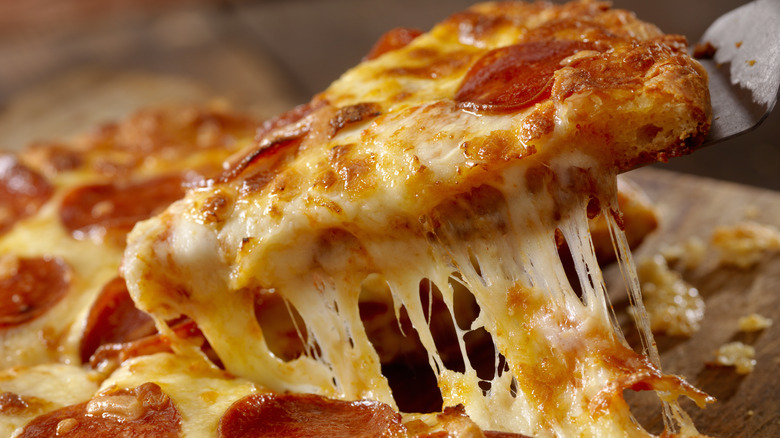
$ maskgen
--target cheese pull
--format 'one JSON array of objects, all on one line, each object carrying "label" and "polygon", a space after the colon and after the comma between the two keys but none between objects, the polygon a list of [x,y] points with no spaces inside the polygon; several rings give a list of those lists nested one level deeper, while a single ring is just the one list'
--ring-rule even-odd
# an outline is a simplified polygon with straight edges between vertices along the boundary
[{"label": "cheese pull", "polygon": [[[662,373],[644,310],[617,199],[617,174],[638,165],[688,152],[703,139],[710,122],[705,73],[697,62],[688,57],[682,37],[666,35],[624,11],[609,9],[604,3],[582,1],[565,4],[484,3],[452,16],[424,34],[399,37],[346,73],[312,101],[263,124],[254,143],[228,159],[222,172],[191,190],[162,213],[138,224],[129,235],[122,270],[135,305],[153,316],[158,330],[177,355],[193,347],[167,324],[184,316],[195,323],[227,371],[277,393],[304,393],[347,401],[370,400],[406,413],[383,370],[381,337],[365,320],[370,294],[384,293],[393,317],[387,320],[422,350],[444,410],[458,407],[479,429],[532,436],[651,436],[633,420],[623,390],[654,390],[661,394],[668,420],[666,434],[696,432],[675,400],[682,394],[702,405],[710,399],[681,378]],[[628,346],[614,323],[588,222],[600,214],[628,282],[646,349],[638,354]],[[263,311],[263,299],[288,312],[297,351],[285,350]],[[478,357],[469,347],[478,336],[494,349]],[[575,266],[570,280],[563,258]],[[571,257],[563,257],[559,248],[565,242]],[[463,312],[463,302],[476,306]]]}]

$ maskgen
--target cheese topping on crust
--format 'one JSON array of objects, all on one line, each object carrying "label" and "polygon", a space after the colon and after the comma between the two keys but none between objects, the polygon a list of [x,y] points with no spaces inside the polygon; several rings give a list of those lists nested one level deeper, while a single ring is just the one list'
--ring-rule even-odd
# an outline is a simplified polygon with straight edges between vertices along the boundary
[{"label": "cheese topping on crust", "polygon": [[[660,373],[616,201],[616,173],[638,165],[688,152],[702,140],[710,121],[705,72],[685,54],[685,43],[602,3],[583,1],[561,6],[516,3],[484,4],[452,17],[425,34],[410,37],[352,69],[309,103],[263,125],[256,144],[235,157],[220,176],[190,192],[161,215],[137,225],[130,236],[122,269],[135,302],[154,317],[159,331],[174,340],[178,337],[166,323],[183,315],[195,321],[228,371],[274,391],[306,392],[349,400],[370,399],[397,407],[377,353],[361,320],[359,304],[367,280],[386,284],[397,319],[406,314],[428,356],[445,408],[462,405],[466,414],[484,430],[517,432],[533,436],[649,436],[632,418],[622,395],[624,389],[656,389],[670,405],[666,412],[680,424],[683,435],[696,433],[674,400],[682,393],[702,404],[708,397],[679,378]],[[606,217],[634,300],[651,358],[631,351],[614,326],[588,228],[588,218],[600,213]],[[290,359],[275,355],[255,314],[255,303],[271,293],[284,299],[305,348],[300,356]],[[432,301],[421,299],[421,289],[439,293],[452,319],[462,366],[447,365],[430,325]],[[465,340],[478,330],[487,332],[495,348],[492,373],[477,372]],[[456,289],[466,289],[480,308],[471,321],[458,320]],[[562,240],[570,249],[578,277],[570,283],[557,252]],[[173,343],[174,351],[191,351],[187,342]]]}]

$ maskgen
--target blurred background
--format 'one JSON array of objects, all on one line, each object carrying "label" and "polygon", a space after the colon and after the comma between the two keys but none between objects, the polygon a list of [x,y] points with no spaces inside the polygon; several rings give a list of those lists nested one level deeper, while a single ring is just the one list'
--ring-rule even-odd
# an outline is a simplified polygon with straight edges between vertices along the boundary
[{"label": "blurred background", "polygon": [[[35,140],[69,137],[104,121],[114,120],[141,106],[178,102],[202,102],[218,98],[266,118],[304,102],[361,59],[381,34],[396,26],[429,29],[434,23],[474,2],[462,0],[27,0],[0,0],[0,148],[15,149]],[[780,190],[780,111],[775,111],[756,131],[699,151],[695,155],[659,165],[667,169]],[[634,10],[641,19],[655,23],[666,32],[683,34],[694,44],[712,20],[745,2],[738,0],[613,0],[614,6]]]}]

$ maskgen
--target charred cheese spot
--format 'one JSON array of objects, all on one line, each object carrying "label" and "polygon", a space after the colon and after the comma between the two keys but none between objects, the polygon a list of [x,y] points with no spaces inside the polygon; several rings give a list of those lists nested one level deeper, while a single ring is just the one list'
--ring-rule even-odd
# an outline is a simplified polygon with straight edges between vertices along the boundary
[{"label": "charred cheese spot", "polygon": [[314,183],[315,187],[320,188],[326,190],[332,187],[338,180],[336,174],[333,170],[327,169],[322,172],[322,173],[318,179]]},{"label": "charred cheese spot", "polygon": [[484,137],[480,137],[464,142],[461,146],[469,159],[492,163],[498,161],[506,161],[528,156],[534,152],[522,147],[518,150],[515,134],[512,131],[500,130],[492,132]]},{"label": "charred cheese spot", "polygon": [[354,196],[364,196],[374,184],[373,177],[377,165],[375,159],[371,156],[365,156],[357,155],[360,153],[354,144],[348,144],[334,146],[330,151],[328,159],[333,170],[331,174],[337,177],[337,180],[342,182],[344,191]]},{"label": "charred cheese spot", "polygon": [[[201,219],[204,223],[218,223],[223,222],[232,202],[231,197],[225,192],[220,192],[206,199],[200,211]],[[249,184],[253,185],[249,191],[256,191],[264,185],[262,178],[253,178]]]},{"label": "charred cheese spot", "polygon": [[284,172],[279,174],[272,182],[269,187],[269,194],[279,201],[290,201],[293,197],[297,196],[297,188],[301,179],[301,175],[294,169],[289,169]]},{"label": "charred cheese spot", "polygon": [[553,133],[555,126],[555,107],[550,103],[542,103],[534,109],[523,122],[520,129],[521,136],[528,148],[530,153],[535,153],[537,149],[533,145],[533,140],[538,140]]}]

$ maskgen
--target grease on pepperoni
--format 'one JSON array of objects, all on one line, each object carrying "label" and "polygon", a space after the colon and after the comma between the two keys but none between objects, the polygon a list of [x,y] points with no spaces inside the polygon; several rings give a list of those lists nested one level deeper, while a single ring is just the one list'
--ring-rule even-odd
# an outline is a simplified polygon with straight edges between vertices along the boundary
[{"label": "grease on pepperoni", "polygon": [[179,437],[181,433],[181,415],[167,394],[155,383],[145,383],[133,389],[118,389],[101,394],[84,403],[68,406],[40,416],[31,421],[22,431],[18,438],[42,438],[46,437],[87,438],[142,437],[169,438]]},{"label": "grease on pepperoni", "polygon": [[512,45],[492,50],[481,57],[469,70],[455,95],[455,99],[462,108],[486,112],[512,112],[526,107],[549,97],[555,71],[561,68],[561,61],[579,51],[591,48],[586,42],[547,40]]},{"label": "grease on pepperoni", "polygon": [[364,61],[374,59],[388,52],[399,49],[406,46],[416,38],[424,33],[422,30],[401,27],[392,29],[381,36],[364,58]]},{"label": "grease on pepperoni", "polygon": [[183,178],[177,174],[152,178],[140,181],[130,181],[81,186],[68,193],[63,200],[60,211],[60,219],[65,228],[77,239],[89,238],[103,242],[108,234],[115,237],[122,242],[126,233],[130,231],[136,222],[146,219],[160,212],[170,204],[184,195]]},{"label": "grease on pepperoni", "polygon": [[45,313],[56,304],[65,296],[69,289],[71,278],[71,270],[64,261],[55,257],[42,257],[22,258],[9,255],[0,257],[0,328],[11,327],[28,322]]},{"label": "grease on pepperoni", "polygon": [[8,155],[0,155],[0,234],[5,233],[18,221],[32,215],[49,199],[53,192],[53,186],[42,176],[18,161],[15,157]]},{"label": "grease on pepperoni", "polygon": [[387,405],[373,401],[343,401],[310,394],[272,394],[252,394],[234,403],[221,418],[218,430],[218,437],[225,438],[252,437],[256,438],[275,437],[295,438],[299,437],[318,438],[386,438],[406,436],[406,430],[401,421],[401,416]]},{"label": "grease on pepperoni", "polygon": [[124,279],[117,277],[105,285],[90,311],[80,346],[82,362],[88,362],[90,358],[101,345],[116,343],[123,343],[139,339],[156,333],[154,322],[150,316],[136,307],[127,289]]}]

